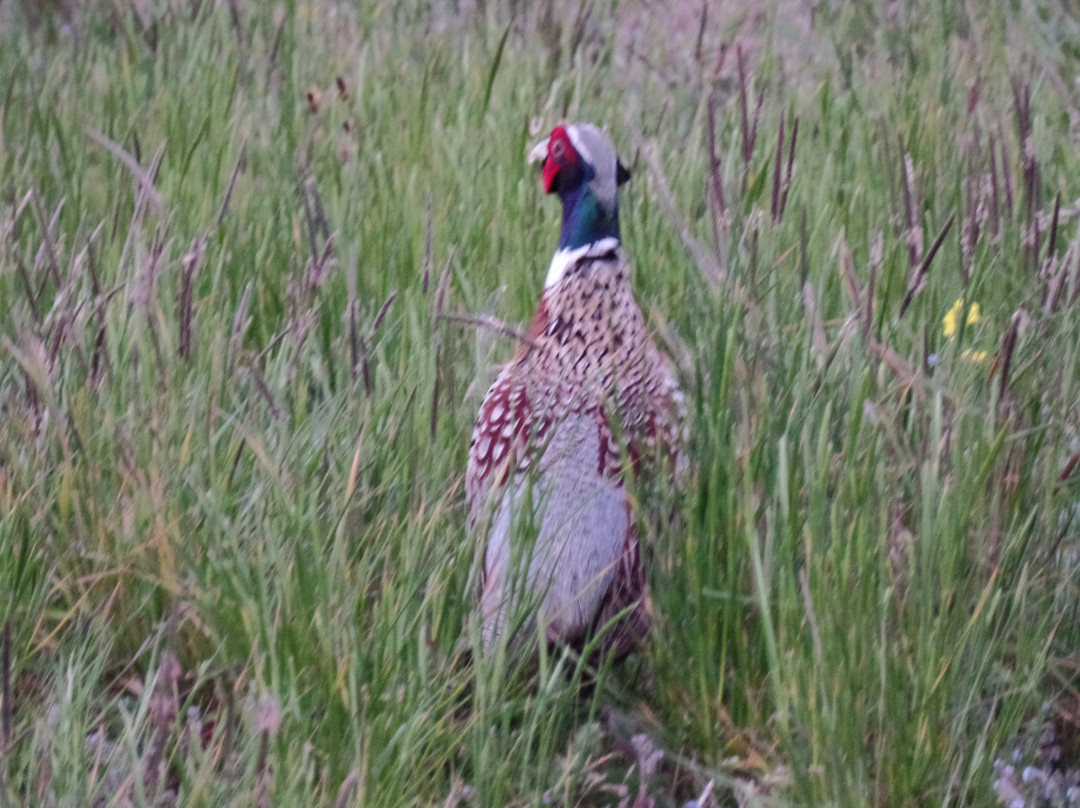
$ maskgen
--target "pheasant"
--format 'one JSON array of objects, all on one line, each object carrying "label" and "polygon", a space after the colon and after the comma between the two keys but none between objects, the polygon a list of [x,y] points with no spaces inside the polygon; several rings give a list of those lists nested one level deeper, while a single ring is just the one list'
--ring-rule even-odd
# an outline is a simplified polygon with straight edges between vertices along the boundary
[{"label": "pheasant", "polygon": [[[617,188],[631,178],[605,133],[590,123],[560,125],[530,153],[530,162],[541,161],[544,192],[559,194],[563,211],[561,235],[528,336],[488,390],[481,405],[469,448],[466,485],[469,526],[482,550],[480,605],[485,649],[506,630],[513,608],[528,598],[547,640],[580,647],[603,627],[599,648],[625,657],[648,631],[651,622],[647,582],[625,474],[678,473],[684,401],[670,365],[652,340],[631,290],[629,265],[620,246]],[[538,626],[527,621],[521,635]]]}]

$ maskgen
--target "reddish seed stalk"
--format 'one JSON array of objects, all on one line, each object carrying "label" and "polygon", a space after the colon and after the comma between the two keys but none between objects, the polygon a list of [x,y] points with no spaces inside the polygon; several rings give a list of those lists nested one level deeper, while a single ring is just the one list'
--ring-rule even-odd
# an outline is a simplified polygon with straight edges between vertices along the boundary
[{"label": "reddish seed stalk", "polygon": [[784,112],[781,112],[775,158],[773,183],[771,203],[771,218],[774,223],[778,221],[781,181],[782,160],[783,154],[784,126]]},{"label": "reddish seed stalk", "polygon": [[989,158],[991,185],[991,215],[992,231],[995,238],[999,235],[1000,227],[1000,206],[995,147],[995,139],[992,133],[989,136]]},{"label": "reddish seed stalk", "polygon": [[97,325],[97,332],[91,362],[90,378],[92,387],[96,388],[103,376],[103,364],[107,363],[106,340],[106,325],[104,313],[104,300],[99,300],[101,294],[100,279],[94,242],[93,238],[87,247],[88,263],[91,281],[91,293],[96,303],[94,315]]},{"label": "reddish seed stalk", "polygon": [[31,198],[31,207],[37,219],[42,235],[42,243],[50,275],[58,289],[62,284],[56,249],[52,237],[51,231],[55,218],[51,222],[47,222],[36,191]]},{"label": "reddish seed stalk", "polygon": [[793,123],[787,163],[783,189],[780,202],[779,216],[782,221],[785,210],[792,179],[795,148],[797,140],[799,121],[797,116]]},{"label": "reddish seed stalk", "polygon": [[929,269],[934,257],[952,226],[955,219],[955,212],[950,215],[945,225],[938,235],[919,268],[913,277],[900,310],[899,316],[903,316],[910,305],[915,295],[921,286],[923,280]]},{"label": "reddish seed stalk", "polygon": [[396,292],[391,292],[380,309],[371,327],[370,334],[373,336],[380,326],[396,298]]},{"label": "reddish seed stalk", "polygon": [[1059,478],[1061,482],[1066,482],[1080,462],[1080,452],[1078,452],[1073,454],[1069,461],[1068,461]]},{"label": "reddish seed stalk", "polygon": [[863,329],[863,335],[864,341],[868,340],[872,329],[873,313],[873,301],[877,275],[880,262],[877,260],[871,260],[870,265],[869,279],[866,291],[865,311]]},{"label": "reddish seed stalk", "polygon": [[1003,399],[1006,391],[1014,351],[1017,339],[1019,327],[1019,315],[1014,315],[1009,328],[1004,337],[1001,350],[1001,369],[999,393],[999,399]]},{"label": "reddish seed stalk", "polygon": [[373,392],[373,386],[371,376],[368,354],[367,339],[361,339],[360,344],[361,368],[361,373],[366,397],[370,398]]},{"label": "reddish seed stalk", "polygon": [[741,122],[742,146],[742,154],[744,162],[744,190],[745,188],[745,170],[749,163],[750,155],[752,147],[750,141],[750,132],[747,95],[745,64],[741,43],[737,48]]},{"label": "reddish seed stalk", "polygon": [[355,382],[357,378],[357,374],[359,363],[359,343],[357,323],[357,314],[358,302],[354,300],[348,305],[349,327],[350,364],[352,379]]},{"label": "reddish seed stalk", "polygon": [[0,718],[0,751],[6,753],[11,743],[14,706],[12,702],[11,684],[10,621],[5,621],[0,642],[2,654],[0,654],[0,694],[3,700]]},{"label": "reddish seed stalk", "polygon": [[1047,255],[1047,260],[1055,254],[1061,201],[1060,190],[1055,199],[1055,203],[1051,226]]},{"label": "reddish seed stalk", "polygon": [[193,307],[194,281],[203,259],[205,248],[205,242],[199,239],[193,239],[185,256],[182,261],[182,267],[179,309],[179,338],[178,351],[180,358],[186,360],[190,359],[193,328]]},{"label": "reddish seed stalk", "polygon": [[357,298],[358,272],[358,264],[354,257],[350,271],[346,273],[347,308],[349,337],[350,359],[351,374],[353,382],[357,381],[359,362],[359,345],[358,326],[357,322],[359,305]]},{"label": "reddish seed stalk", "polygon": [[710,186],[713,209],[712,224],[715,249],[719,259],[721,253],[720,220],[726,213],[726,205],[723,192],[721,168],[721,159],[718,152],[715,133],[716,127],[716,102],[714,94],[710,94],[707,105],[708,121],[708,135],[710,159]]},{"label": "reddish seed stalk", "polygon": [[429,283],[432,264],[432,237],[433,223],[432,204],[430,196],[426,199],[425,208],[425,246],[422,276],[422,293],[426,296],[428,292]]},{"label": "reddish seed stalk", "polygon": [[998,141],[1001,153],[1002,178],[1006,197],[1006,211],[1009,218],[1012,218],[1014,210],[1012,184],[1005,143],[1001,132],[999,131]]},{"label": "reddish seed stalk", "polygon": [[429,430],[431,440],[435,440],[437,430],[441,375],[442,345],[436,346],[435,369],[435,378],[433,388]]},{"label": "reddish seed stalk", "polygon": [[267,403],[273,417],[277,420],[283,420],[285,416],[269,388],[264,376],[260,370],[253,364],[248,367],[256,386],[256,387]]},{"label": "reddish seed stalk", "polygon": [[1080,293],[1080,249],[1076,253],[1076,257],[1073,262],[1074,270],[1072,274],[1073,279],[1067,301],[1067,305],[1071,306],[1076,301],[1078,293]]},{"label": "reddish seed stalk", "polygon": [[[899,153],[901,178],[904,197],[905,225],[909,236],[915,227],[912,193],[904,145],[901,138]],[[914,267],[918,262],[918,252],[915,243],[909,239],[908,249],[909,253],[909,266]]]},{"label": "reddish seed stalk", "polygon": [[229,207],[237,178],[246,157],[246,141],[241,147],[240,152],[229,183],[217,220],[217,227],[221,226]]}]

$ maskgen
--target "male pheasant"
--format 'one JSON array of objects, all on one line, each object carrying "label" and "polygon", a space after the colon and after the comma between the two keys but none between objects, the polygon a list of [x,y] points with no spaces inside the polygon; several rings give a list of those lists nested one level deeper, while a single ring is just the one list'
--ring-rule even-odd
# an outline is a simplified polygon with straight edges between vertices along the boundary
[{"label": "male pheasant", "polygon": [[[480,604],[485,648],[506,630],[514,606],[527,598],[548,641],[580,646],[606,625],[599,647],[625,657],[650,627],[648,588],[624,474],[676,473],[684,402],[672,369],[651,339],[630,287],[630,268],[620,245],[617,188],[630,178],[607,136],[595,126],[581,123],[559,126],[530,153],[530,161],[541,160],[544,191],[559,194],[563,209],[561,236],[529,334],[484,397],[470,443],[466,482],[469,527],[483,545]],[[535,624],[526,623],[521,634],[537,630]]]}]

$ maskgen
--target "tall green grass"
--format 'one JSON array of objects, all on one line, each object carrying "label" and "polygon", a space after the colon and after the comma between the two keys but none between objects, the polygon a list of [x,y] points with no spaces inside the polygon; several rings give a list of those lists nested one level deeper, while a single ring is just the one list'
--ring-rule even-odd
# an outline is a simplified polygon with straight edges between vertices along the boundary
[{"label": "tall green grass", "polygon": [[[1077,501],[1078,255],[1074,131],[1080,21],[1052,3],[959,12],[945,3],[819,5],[808,17],[779,4],[751,18],[666,14],[650,7],[483,4],[462,11],[420,4],[232,3],[127,7],[90,3],[0,6],[0,604],[4,635],[0,799],[7,804],[539,804],[685,803],[713,781],[717,804],[980,805],[993,801],[993,760],[1013,751],[1036,760],[1041,721],[1066,726],[1075,685]],[[691,483],[639,517],[652,548],[653,635],[636,656],[583,689],[571,658],[473,660],[472,544],[465,531],[463,477],[468,437],[481,396],[514,345],[498,331],[441,315],[466,313],[520,324],[532,316],[560,215],[525,163],[526,149],[563,116],[606,124],[634,174],[621,206],[637,296],[690,398]],[[981,313],[946,337],[942,321],[959,298]]]}]

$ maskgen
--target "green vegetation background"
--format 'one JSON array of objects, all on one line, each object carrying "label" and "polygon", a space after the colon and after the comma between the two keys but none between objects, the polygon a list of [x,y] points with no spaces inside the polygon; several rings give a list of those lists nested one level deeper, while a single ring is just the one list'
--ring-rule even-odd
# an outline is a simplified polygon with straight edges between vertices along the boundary
[{"label": "green vegetation background", "polygon": [[[0,12],[0,805],[683,804],[711,786],[713,804],[991,805],[997,757],[1036,762],[1045,725],[1064,738],[1064,765],[1076,758],[1077,677],[1078,438],[1080,18],[1067,3],[823,2],[812,4],[493,3],[4,2]],[[541,194],[525,152],[563,117],[605,124],[635,176],[622,198],[624,243],[636,266],[635,293],[690,398],[693,483],[669,522],[641,513],[651,546],[655,632],[641,652],[583,695],[558,656],[520,672],[507,660],[470,662],[472,547],[464,531],[463,482],[467,442],[480,398],[514,343],[496,328],[454,316],[528,322],[558,233],[558,205]]]}]

